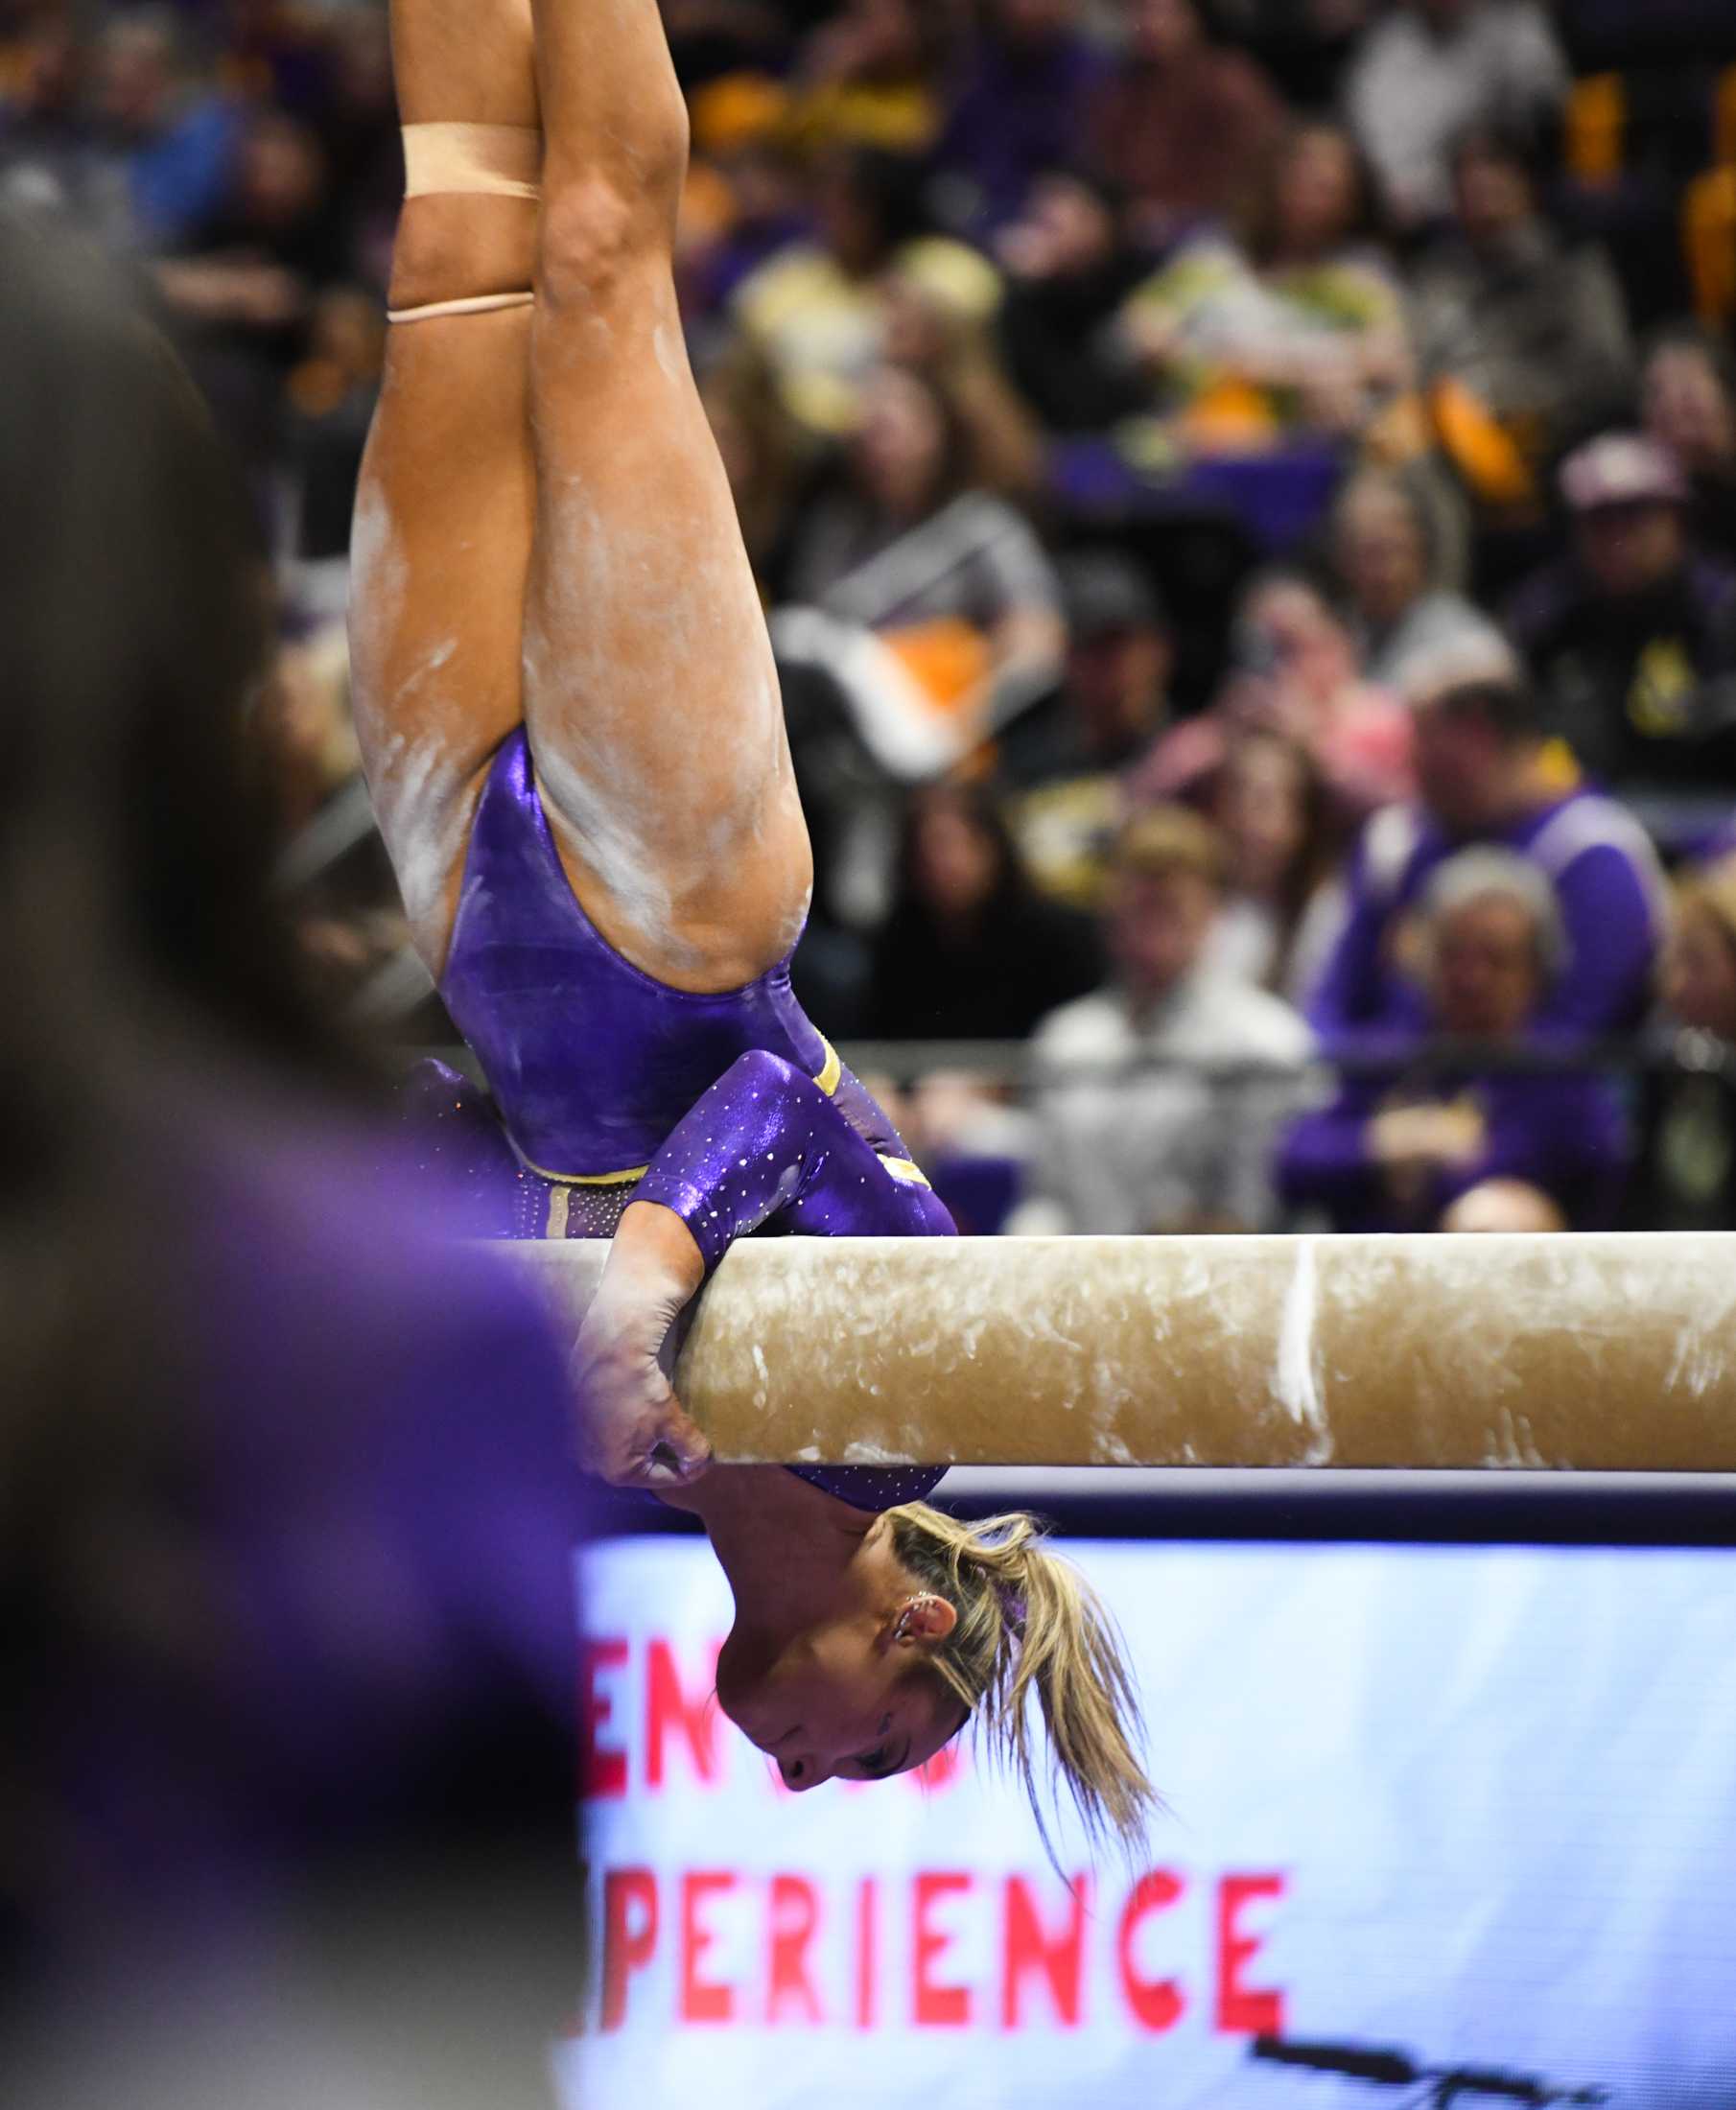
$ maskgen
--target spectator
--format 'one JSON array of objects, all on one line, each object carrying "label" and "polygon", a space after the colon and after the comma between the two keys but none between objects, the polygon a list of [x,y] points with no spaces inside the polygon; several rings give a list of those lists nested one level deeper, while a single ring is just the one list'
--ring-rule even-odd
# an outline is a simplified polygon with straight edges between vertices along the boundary
[{"label": "spectator", "polygon": [[1431,1229],[1459,1198],[1493,1181],[1517,1181],[1548,1197],[1575,1229],[1607,1228],[1613,1220],[1628,1155],[1620,1108],[1606,1081],[1595,1076],[1540,1074],[1490,1067],[1490,1055],[1530,1048],[1546,993],[1565,966],[1564,936],[1551,883],[1537,865],[1513,850],[1476,846],[1457,853],[1433,871],[1421,898],[1415,933],[1429,1031],[1451,1041],[1477,1043],[1477,1054],[1424,1056],[1396,1085],[1361,1075],[1346,1080],[1332,1104],[1299,1120],[1282,1146],[1279,1184],[1288,1206],[1320,1211],[1341,1231]]},{"label": "spectator", "polygon": [[1027,504],[1041,496],[1046,466],[1046,438],[1003,367],[991,317],[971,313],[942,292],[919,270],[895,265],[882,281],[884,363],[911,372],[949,404],[963,432],[975,483],[995,494]]},{"label": "spectator", "polygon": [[1113,974],[1108,986],[1053,1013],[1038,1029],[1033,1051],[1038,1078],[1037,1131],[1026,1199],[1010,1229],[1131,1232],[1270,1229],[1275,1209],[1270,1169],[1277,1134],[1298,1105],[1311,1038],[1301,1017],[1273,996],[1225,974],[1209,961],[1212,931],[1223,902],[1225,850],[1210,823],[1185,809],[1159,809],[1136,816],[1117,843],[1105,925]]},{"label": "spectator", "polygon": [[1211,959],[1235,978],[1274,992],[1301,1008],[1324,968],[1345,910],[1338,876],[1347,817],[1307,748],[1279,732],[1251,728],[1232,735],[1207,790],[1207,807],[1226,845],[1226,898],[1213,936]]},{"label": "spectator", "polygon": [[341,276],[345,268],[344,240],[321,148],[312,130],[281,113],[267,110],[249,118],[237,140],[230,183],[221,201],[177,246],[177,254],[158,267],[158,285],[170,306],[187,321],[208,332],[223,332],[286,369],[300,350],[314,289]]},{"label": "spectator", "polygon": [[799,49],[793,82],[795,122],[802,134],[829,144],[860,145],[899,154],[923,155],[932,147],[942,117],[938,81],[943,70],[945,15],[913,0],[846,0],[809,34]]},{"label": "spectator", "polygon": [[948,768],[1051,687],[1059,674],[1065,637],[1055,576],[1033,532],[1018,512],[974,485],[967,430],[955,405],[916,374],[887,366],[864,389],[862,420],[843,457],[838,482],[812,507],[786,581],[797,606],[780,614],[772,628],[781,660],[827,666],[843,690],[868,750],[891,775],[913,781]]},{"label": "spectator", "polygon": [[1416,229],[1445,217],[1451,197],[1451,147],[1469,128],[1497,125],[1534,133],[1563,104],[1569,84],[1567,67],[1545,9],[1530,0],[1403,0],[1367,29],[1345,82],[1345,103],[1354,130],[1376,172],[1386,211],[1400,228]]},{"label": "spectator", "polygon": [[1652,845],[1637,821],[1613,801],[1576,785],[1551,749],[1539,706],[1512,649],[1493,632],[1427,654],[1412,672],[1419,800],[1382,809],[1362,830],[1348,869],[1348,919],[1310,1006],[1310,1020],[1328,1045],[1419,1035],[1428,1017],[1408,929],[1431,875],[1460,849],[1479,843],[1501,847],[1525,856],[1555,887],[1565,932],[1565,964],[1538,1003],[1536,1029],[1566,1037],[1623,1031],[1638,1023],[1647,1002],[1653,961],[1662,928],[1662,879]]},{"label": "spectator", "polygon": [[1258,164],[1282,127],[1284,106],[1257,65],[1244,55],[1214,46],[1208,39],[1197,0],[1121,0],[1126,37],[1118,64],[1091,104],[1085,130],[1099,170],[1127,197],[1136,240],[1150,249],[1160,249],[1198,223],[1222,216],[1236,203],[1247,168]]},{"label": "spectator", "polygon": [[1677,887],[1670,936],[1660,963],[1659,993],[1663,1009],[1655,1063],[1645,1074],[1640,1123],[1643,1144],[1628,1218],[1639,1229],[1726,1229],[1736,1224],[1736,856],[1727,855],[1687,871]]},{"label": "spectator", "polygon": [[941,172],[939,186],[946,223],[982,242],[1011,220],[1025,211],[1033,180],[1043,172],[1069,164],[1087,136],[1086,106],[1106,73],[1106,59],[1079,27],[1080,0],[992,0],[952,85],[948,119],[934,157]]},{"label": "spectator", "polygon": [[1573,551],[1522,586],[1510,611],[1511,629],[1527,659],[1551,720],[1590,773],[1618,790],[1736,786],[1736,569],[1699,551],[1692,536],[1689,482],[1671,455],[1638,435],[1609,434],[1577,451],[1561,468],[1560,486],[1573,519]]},{"label": "spectator", "polygon": [[1446,545],[1452,532],[1450,495],[1434,487],[1419,465],[1403,469],[1365,468],[1344,485],[1332,513],[1330,542],[1333,568],[1348,598],[1352,640],[1368,679],[1377,686],[1397,687],[1407,659],[1486,624],[1477,608],[1446,582],[1453,569]]},{"label": "spectator", "polygon": [[1118,319],[1124,301],[1147,273],[1147,260],[1125,237],[1115,200],[1107,186],[1074,171],[1052,167],[1035,179],[1020,217],[1003,228],[996,247],[1008,280],[998,318],[999,342],[1010,378],[1047,429],[1060,436],[1100,430],[1149,406],[1151,386],[1130,352]]},{"label": "spectator", "polygon": [[102,198],[97,156],[83,113],[89,55],[69,18],[47,16],[29,24],[10,48],[0,45],[0,199],[17,208],[76,210],[98,224],[118,212],[122,225],[107,229],[124,241],[132,230],[125,200]]},{"label": "spectator", "polygon": [[1670,452],[1690,483],[1694,532],[1700,544],[1727,561],[1736,562],[1736,382],[1727,349],[1709,334],[1678,329],[1662,335],[1653,342],[1644,365],[1642,381],[1643,421],[1648,436]]},{"label": "spectator", "polygon": [[1365,243],[1368,194],[1355,150],[1348,135],[1334,126],[1311,122],[1280,135],[1255,163],[1261,181],[1230,231],[1207,230],[1182,243],[1161,271],[1134,294],[1125,311],[1124,331],[1190,444],[1203,451],[1257,452],[1299,433],[1361,442],[1386,412],[1397,423],[1413,367],[1398,285]]},{"label": "spectator", "polygon": [[880,361],[885,327],[884,274],[896,264],[949,305],[981,320],[992,315],[999,296],[998,277],[988,261],[962,244],[931,233],[920,161],[859,146],[826,152],[813,183],[814,235],[771,256],[739,284],[731,305],[733,326],[777,376],[784,402],[800,426],[830,438],[850,433],[860,416],[862,387]]},{"label": "spectator", "polygon": [[1012,824],[1039,889],[1053,900],[1092,911],[1100,907],[1110,848],[1126,814],[1126,774],[1168,721],[1175,653],[1170,617],[1144,574],[1124,557],[1107,549],[1064,559],[1061,574],[1068,638],[1066,669],[1060,692],[1013,723],[999,744],[1002,776],[1013,789]]},{"label": "spectator", "polygon": [[1595,246],[1565,246],[1540,213],[1533,153],[1522,139],[1485,127],[1463,137],[1452,153],[1454,225],[1420,259],[1413,284],[1413,328],[1443,444],[1471,489],[1492,510],[1535,504],[1541,466],[1570,439],[1621,401],[1631,380],[1632,351],[1623,294],[1606,257]]},{"label": "spectator", "polygon": [[1232,731],[1255,724],[1286,734],[1308,751],[1338,800],[1356,813],[1411,792],[1412,723],[1398,697],[1364,680],[1349,627],[1318,585],[1301,573],[1276,571],[1259,576],[1245,590],[1233,631],[1233,665],[1209,713],[1183,724],[1162,738],[1134,780],[1136,796],[1168,798],[1191,795],[1219,767]]},{"label": "spectator", "polygon": [[96,54],[94,94],[101,129],[127,199],[131,245],[146,252],[173,249],[191,238],[223,206],[240,136],[240,111],[199,80],[189,51],[184,17],[173,7],[143,8],[109,22],[102,33]]},{"label": "spectator", "polygon": [[980,785],[946,784],[918,790],[906,805],[898,885],[890,914],[875,940],[870,996],[864,1030],[871,1039],[1023,1040],[1045,1014],[1096,985],[1102,965],[1091,923],[1039,899],[1025,877],[1016,846],[990,792]]}]

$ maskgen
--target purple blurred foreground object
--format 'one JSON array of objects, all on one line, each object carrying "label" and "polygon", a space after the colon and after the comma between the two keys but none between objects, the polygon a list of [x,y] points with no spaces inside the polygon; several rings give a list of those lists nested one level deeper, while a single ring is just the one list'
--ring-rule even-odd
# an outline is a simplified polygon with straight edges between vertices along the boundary
[{"label": "purple blurred foreground object", "polygon": [[[116,1216],[103,1321],[124,1347],[104,1358],[106,1440],[72,1488],[51,1433],[40,1443],[41,1494],[82,1531],[74,1603],[48,1602],[53,1660],[27,1664],[11,1702],[25,1749],[53,1772],[53,1831],[24,1906],[22,1983],[52,2047],[34,2103],[59,2101],[68,2057],[160,2071],[164,2101],[477,2100],[465,2058],[486,2061],[490,2101],[537,2100],[543,2051],[579,1982],[583,1953],[572,1848],[576,1610],[572,1559],[587,1524],[584,1483],[569,1466],[569,1381],[538,1303],[505,1267],[452,1239],[436,1189],[360,1125],[205,1076],[199,1090],[161,1091],[114,1162]],[[343,2071],[337,2092],[291,2076],[306,2059]],[[451,2059],[451,2078],[429,2097],[422,2069]]]}]

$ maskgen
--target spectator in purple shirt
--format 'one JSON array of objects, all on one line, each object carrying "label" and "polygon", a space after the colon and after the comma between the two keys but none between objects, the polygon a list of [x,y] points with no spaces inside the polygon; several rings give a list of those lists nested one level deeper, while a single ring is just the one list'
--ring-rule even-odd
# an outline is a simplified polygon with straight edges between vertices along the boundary
[{"label": "spectator in purple shirt", "polygon": [[[1338,1231],[1396,1231],[1434,1228],[1458,1199],[1493,1182],[1515,1183],[1547,1198],[1574,1229],[1606,1228],[1613,1219],[1630,1153],[1621,1109],[1603,1077],[1509,1071],[1482,1065],[1469,1049],[1464,1057],[1422,1055],[1396,1080],[1365,1076],[1347,1078],[1333,1103],[1296,1123],[1279,1153],[1279,1187],[1289,1207],[1323,1211]],[[1516,1053],[1534,1044],[1546,993],[1566,965],[1565,935],[1549,880],[1539,867],[1514,850],[1484,846],[1461,850],[1432,872],[1422,898],[1417,929],[1429,1026],[1443,1038]]]},{"label": "spectator in purple shirt", "polygon": [[1420,1030],[1429,1016],[1410,940],[1415,908],[1436,868],[1472,843],[1500,846],[1526,857],[1555,887],[1565,933],[1565,963],[1539,1002],[1536,1026],[1560,1036],[1592,1036],[1635,1026],[1646,1009],[1653,960],[1662,930],[1662,880],[1654,852],[1637,821],[1616,803],[1580,786],[1542,729],[1539,705],[1509,645],[1493,631],[1426,654],[1411,670],[1419,800],[1379,809],[1367,823],[1350,857],[1347,922],[1309,1007],[1311,1020],[1328,1046],[1406,1037]]},{"label": "spectator in purple shirt", "polygon": [[1080,151],[1085,106],[1108,72],[1108,57],[1079,30],[1079,0],[991,0],[980,30],[952,89],[950,117],[936,150],[943,218],[962,233],[983,240],[1023,210],[1032,182],[1042,171],[1068,165]]}]

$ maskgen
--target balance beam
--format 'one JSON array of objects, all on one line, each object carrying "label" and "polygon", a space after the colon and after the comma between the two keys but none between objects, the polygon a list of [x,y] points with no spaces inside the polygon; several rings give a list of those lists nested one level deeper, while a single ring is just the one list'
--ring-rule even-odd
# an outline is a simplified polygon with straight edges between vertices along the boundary
[{"label": "balance beam", "polygon": [[[674,1370],[679,1395],[726,1462],[1270,1466],[1736,1471],[1736,1232],[1558,1235],[748,1240],[733,1248],[701,1296]],[[541,1282],[569,1336],[589,1304],[607,1248],[578,1240],[515,1244],[511,1254]]]}]

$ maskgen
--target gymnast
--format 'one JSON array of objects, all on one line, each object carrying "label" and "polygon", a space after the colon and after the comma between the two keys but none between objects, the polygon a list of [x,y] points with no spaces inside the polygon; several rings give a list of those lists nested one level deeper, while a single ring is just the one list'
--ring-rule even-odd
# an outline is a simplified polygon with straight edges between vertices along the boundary
[{"label": "gymnast", "polygon": [[882,1114],[793,999],[787,964],[806,914],[812,869],[761,605],[686,354],[670,266],[687,122],[654,0],[392,0],[390,23],[409,179],[393,261],[389,356],[357,500],[351,628],[356,710],[372,794],[418,945],[492,1090],[492,1105],[450,1070],[434,1074],[435,1147],[472,1171],[495,1158],[505,1235],[610,1237],[603,1281],[579,1341],[585,1464],[698,1515],[731,1582],[737,1616],[718,1663],[718,1701],[796,1789],[918,1768],[973,1718],[1043,1813],[1026,1702],[1040,1703],[1050,1755],[1090,1832],[1137,1849],[1155,1798],[1135,1753],[1138,1714],[1116,1635],[1095,1598],[1022,1513],[965,1525],[925,1502],[943,1468],[734,1467],[719,1471],[664,1374],[671,1327],[735,1237],[750,1231],[943,1236],[954,1228]]}]

